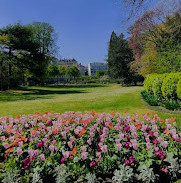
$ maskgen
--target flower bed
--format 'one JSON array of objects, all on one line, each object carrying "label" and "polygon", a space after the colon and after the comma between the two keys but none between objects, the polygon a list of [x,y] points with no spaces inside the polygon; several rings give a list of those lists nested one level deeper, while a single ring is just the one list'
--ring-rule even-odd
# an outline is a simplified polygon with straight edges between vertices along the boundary
[{"label": "flower bed", "polygon": [[102,181],[101,178],[106,177],[110,178],[116,182],[164,182],[169,182],[174,181],[180,178],[181,164],[181,135],[174,118],[168,119],[165,122],[155,115],[144,114],[141,118],[136,114],[131,115],[125,114],[123,117],[121,114],[113,112],[110,114],[90,112],[81,113],[67,112],[63,114],[54,113],[50,113],[18,116],[16,118],[8,117],[0,118],[0,140],[1,182],[71,182],[81,181],[88,182],[96,182],[96,180]]}]

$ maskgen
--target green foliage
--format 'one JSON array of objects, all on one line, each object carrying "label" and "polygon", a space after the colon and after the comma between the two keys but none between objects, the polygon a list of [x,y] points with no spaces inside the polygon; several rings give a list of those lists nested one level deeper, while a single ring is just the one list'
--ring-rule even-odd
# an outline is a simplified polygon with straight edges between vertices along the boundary
[{"label": "green foliage", "polygon": [[130,67],[130,62],[134,61],[133,60],[133,53],[128,44],[128,42],[125,38],[124,40],[124,35],[122,34],[119,36],[118,36],[113,32],[110,39],[108,51],[108,60],[107,58],[108,66],[108,73],[111,79],[123,79],[127,80],[125,81],[130,83],[132,80],[132,76],[135,74],[131,72]]},{"label": "green foliage", "polygon": [[164,80],[161,88],[163,97],[167,100],[176,100],[177,98],[177,91],[176,93],[177,88],[177,84],[179,80],[179,77],[181,73],[172,73],[168,75]]},{"label": "green foliage", "polygon": [[58,67],[54,64],[50,64],[47,69],[47,72],[48,76],[53,77],[58,76],[59,75],[59,71]]},{"label": "green foliage", "polygon": [[161,101],[161,100],[157,98],[153,95],[148,94],[146,91],[142,91],[141,94],[144,99],[149,105],[154,106],[159,106],[159,105]]},{"label": "green foliage", "polygon": [[58,67],[59,73],[62,77],[63,76],[66,74],[66,67],[62,65],[60,65]]},{"label": "green foliage", "polygon": [[99,77],[103,76],[107,73],[106,72],[105,70],[100,70],[96,72],[96,76]]},{"label": "green foliage", "polygon": [[151,74],[147,76],[144,82],[144,87],[147,93],[152,94],[153,94],[153,87],[154,79],[156,79],[156,74]]},{"label": "green foliage", "polygon": [[152,89],[154,96],[158,98],[162,98],[162,91],[161,90],[162,84],[165,78],[168,74],[161,74],[163,75],[159,74],[158,75],[157,74],[152,82]]},{"label": "green foliage", "polygon": [[72,67],[68,67],[66,70],[66,75],[70,77],[79,77],[80,76],[80,72],[76,66],[70,66]]},{"label": "green foliage", "polygon": [[181,74],[179,77],[179,80],[177,84],[177,90],[176,90],[178,98],[181,100]]}]

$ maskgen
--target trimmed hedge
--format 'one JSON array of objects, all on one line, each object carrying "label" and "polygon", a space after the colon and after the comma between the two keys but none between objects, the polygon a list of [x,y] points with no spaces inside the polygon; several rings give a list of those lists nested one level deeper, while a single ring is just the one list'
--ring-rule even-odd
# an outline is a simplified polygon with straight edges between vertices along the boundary
[{"label": "trimmed hedge", "polygon": [[176,90],[178,98],[181,100],[181,74],[179,77],[179,80],[177,84],[177,92]]},{"label": "trimmed hedge", "polygon": [[164,99],[166,101],[172,101],[181,100],[181,73],[169,73],[164,74],[152,74],[148,76],[145,80],[144,85],[145,89],[148,94],[151,94],[158,98]]},{"label": "trimmed hedge", "polygon": [[162,87],[161,88],[163,97],[167,100],[176,100],[178,99],[177,92],[176,93],[177,89],[177,85],[179,80],[179,77],[180,73],[170,73],[164,80],[162,84]]}]

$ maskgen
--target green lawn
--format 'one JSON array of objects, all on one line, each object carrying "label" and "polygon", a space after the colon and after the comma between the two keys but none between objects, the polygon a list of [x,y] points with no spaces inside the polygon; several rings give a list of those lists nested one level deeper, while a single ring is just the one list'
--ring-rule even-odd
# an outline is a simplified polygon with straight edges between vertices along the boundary
[{"label": "green lawn", "polygon": [[[14,115],[21,114],[30,114],[36,112],[36,111],[41,112],[50,111],[57,112],[61,113],[67,111],[87,111],[94,110],[98,112],[107,112],[116,111],[122,113],[125,111],[128,111],[128,113],[136,113],[141,114],[154,111],[149,109],[140,100],[140,91],[144,89],[141,87],[122,87],[116,84],[111,85],[70,85],[54,87],[33,87],[23,88],[19,90],[12,90],[5,92],[0,92],[0,116]],[[157,114],[162,118],[174,117],[175,116],[177,117],[177,121],[181,123],[181,114],[172,114],[156,111]]]}]

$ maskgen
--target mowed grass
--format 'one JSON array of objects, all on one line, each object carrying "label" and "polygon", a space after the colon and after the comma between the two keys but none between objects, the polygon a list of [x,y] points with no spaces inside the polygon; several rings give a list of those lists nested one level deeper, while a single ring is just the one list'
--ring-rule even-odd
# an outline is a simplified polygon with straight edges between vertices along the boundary
[{"label": "mowed grass", "polygon": [[7,116],[11,115],[15,116],[19,114],[31,114],[38,111],[42,113],[48,111],[50,111],[62,113],[66,111],[89,111],[94,110],[97,112],[109,112],[114,111],[118,112],[123,113],[127,110],[127,113],[136,113],[141,114],[149,112],[149,113],[154,112],[158,114],[161,118],[165,119],[171,117],[177,117],[177,122],[181,124],[181,114],[171,114],[158,111],[150,110],[146,105],[141,102],[140,97],[140,93],[143,89],[143,87],[122,87],[116,84],[106,85],[101,85],[93,84],[91,85],[68,85],[53,87],[25,87],[18,90],[11,90],[4,92],[0,92],[0,116]]}]

